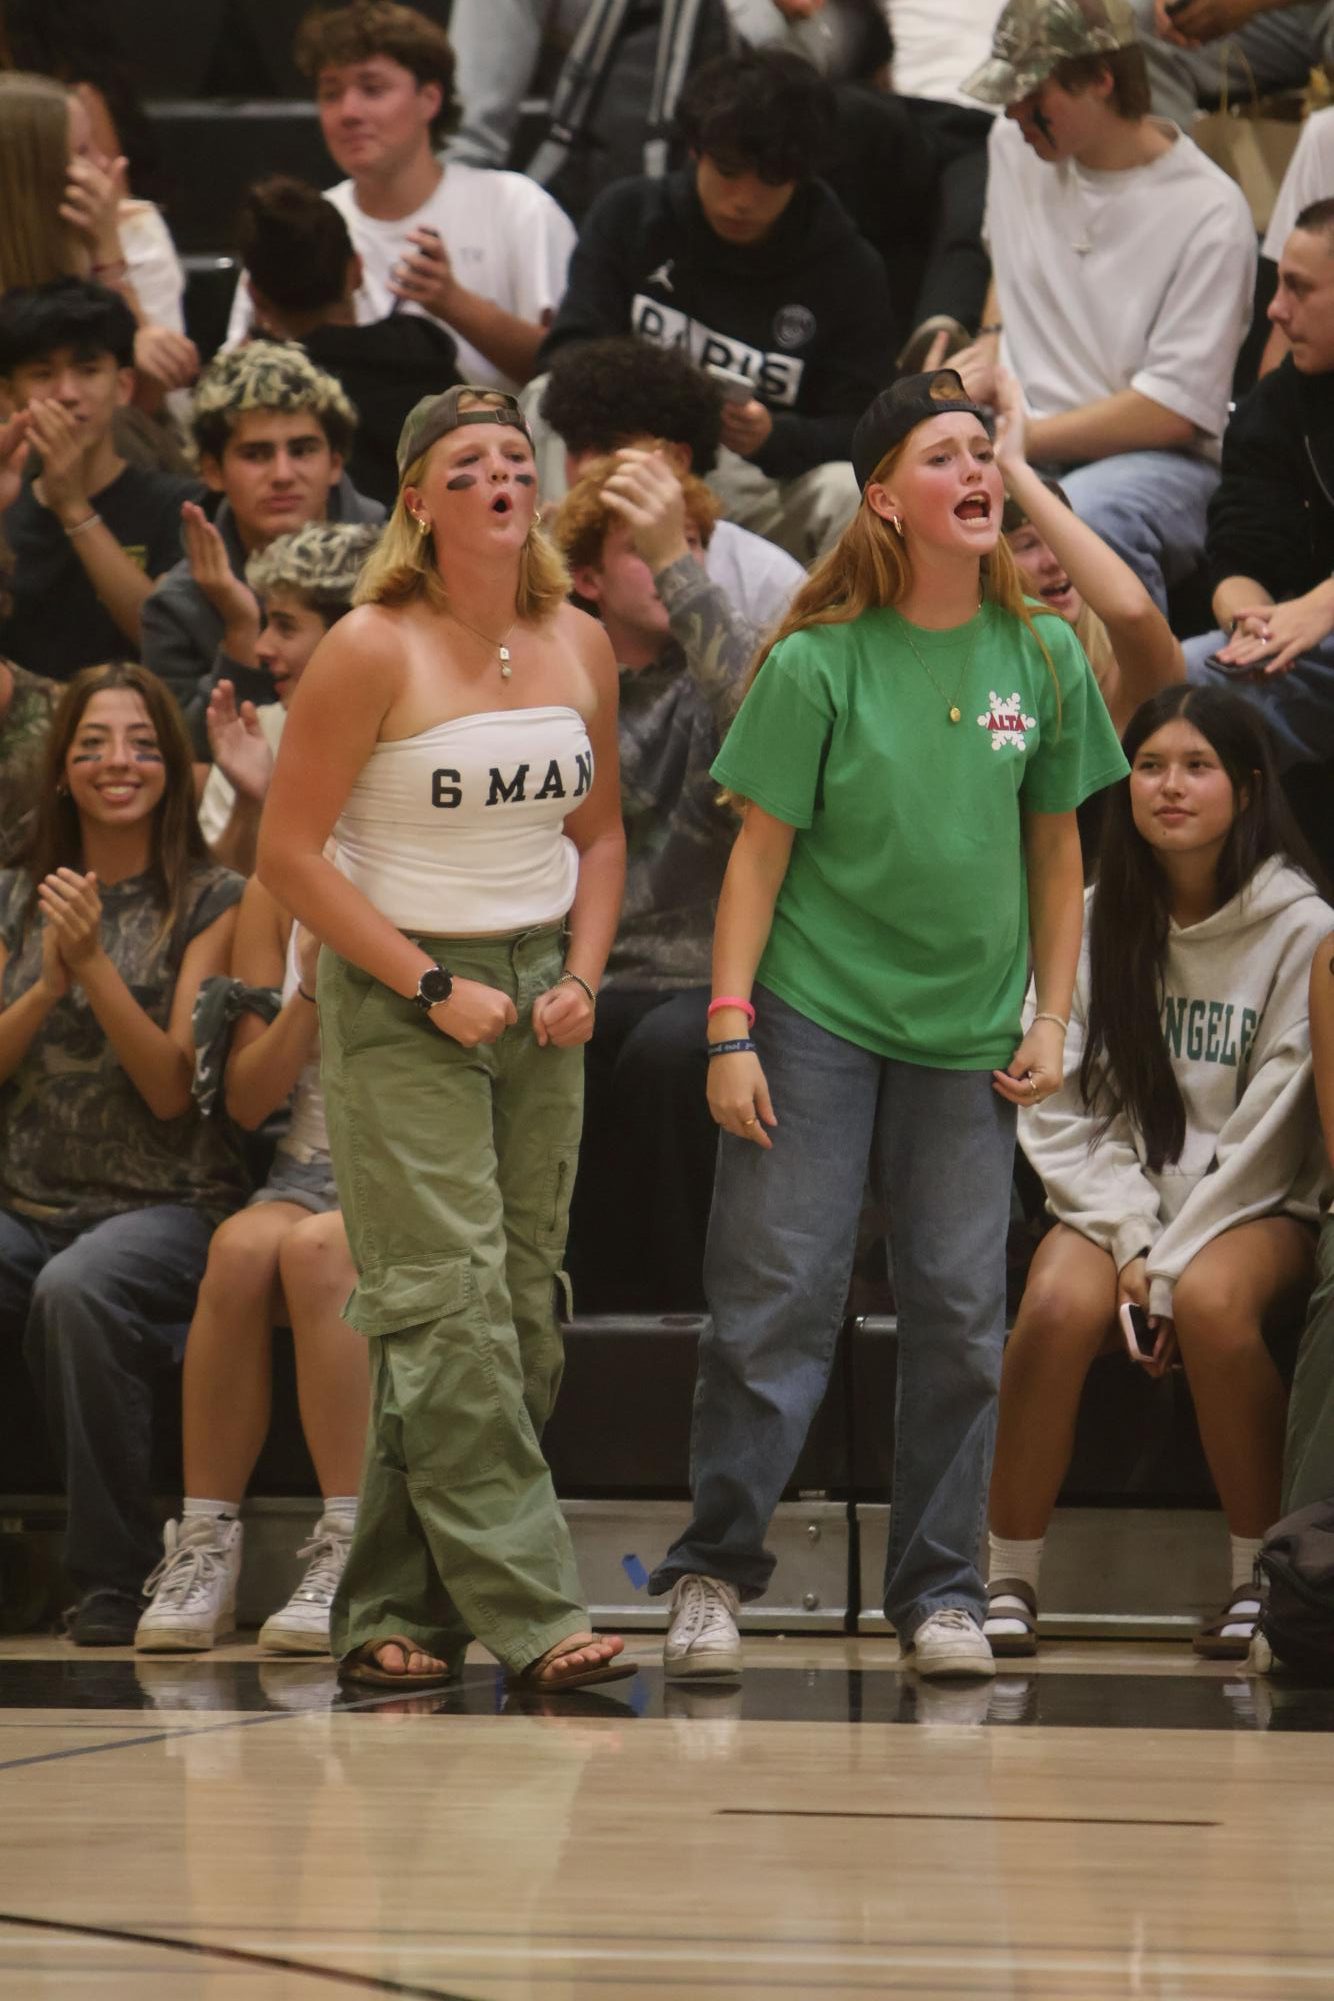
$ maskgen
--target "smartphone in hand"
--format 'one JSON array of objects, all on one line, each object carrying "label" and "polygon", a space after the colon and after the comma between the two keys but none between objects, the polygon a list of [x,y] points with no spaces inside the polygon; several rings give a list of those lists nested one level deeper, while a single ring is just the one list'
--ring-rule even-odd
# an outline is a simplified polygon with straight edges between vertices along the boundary
[{"label": "smartphone in hand", "polygon": [[1128,1301],[1120,1307],[1119,1321],[1128,1352],[1132,1360],[1139,1361],[1152,1358],[1157,1338],[1149,1324],[1149,1318],[1143,1308]]},{"label": "smartphone in hand", "polygon": [[725,403],[740,404],[756,399],[756,388],[749,378],[740,372],[717,364],[708,364],[706,371],[718,384]]}]

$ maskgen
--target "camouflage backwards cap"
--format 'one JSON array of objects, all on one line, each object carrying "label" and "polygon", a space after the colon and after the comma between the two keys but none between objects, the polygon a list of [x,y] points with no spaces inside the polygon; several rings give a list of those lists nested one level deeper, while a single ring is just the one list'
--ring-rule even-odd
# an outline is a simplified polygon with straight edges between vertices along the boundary
[{"label": "camouflage backwards cap", "polygon": [[491,388],[465,384],[456,386],[440,394],[423,398],[414,407],[403,424],[397,449],[397,459],[400,481],[408,468],[442,437],[460,427],[477,423],[494,423],[515,428],[532,444],[529,426],[516,399],[505,392]]},{"label": "camouflage backwards cap", "polygon": [[381,528],[367,524],[312,522],[291,533],[279,537],[248,560],[245,581],[262,597],[278,588],[296,592],[318,604],[322,602],[350,603],[359,572],[380,536]]},{"label": "camouflage backwards cap", "polygon": [[985,103],[1006,106],[1028,96],[1066,59],[1107,53],[1136,44],[1139,38],[1130,0],[1009,0],[996,25],[990,58],[960,85],[962,92]]},{"label": "camouflage backwards cap", "polygon": [[357,413],[337,380],[314,365],[300,346],[266,340],[252,340],[219,353],[203,371],[193,394],[192,425],[200,449],[208,449],[205,440],[215,434],[219,417],[226,421],[252,409],[287,414],[311,409],[323,421],[333,420],[332,429],[349,435],[356,429]]}]

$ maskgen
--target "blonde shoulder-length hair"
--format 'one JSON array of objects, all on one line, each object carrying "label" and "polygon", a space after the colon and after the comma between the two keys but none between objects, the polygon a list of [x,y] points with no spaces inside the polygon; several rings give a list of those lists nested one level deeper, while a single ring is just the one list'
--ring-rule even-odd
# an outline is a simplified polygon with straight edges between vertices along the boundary
[{"label": "blonde shoulder-length hair", "polygon": [[[851,623],[869,610],[894,607],[907,596],[912,580],[911,557],[903,536],[873,510],[863,495],[859,508],[831,551],[819,562],[795,596],[781,625],[763,641],[752,663],[745,685],[748,689],[775,646],[794,633],[816,627]],[[1003,536],[982,563],[983,595],[1027,629],[1036,641],[1056,689],[1058,720],[1061,702],[1059,681],[1052,658],[1025,600],[1021,575]],[[879,464],[867,485],[888,482],[909,443],[905,438]]]},{"label": "blonde shoulder-length hair", "polygon": [[[405,468],[396,502],[379,540],[362,569],[353,598],[355,605],[372,604],[400,607],[422,600],[439,613],[450,610],[449,596],[436,560],[433,533],[423,533],[403,498],[407,488],[419,486],[433,450],[440,440]],[[570,577],[561,555],[535,519],[520,553],[515,609],[519,620],[541,622],[569,599]]]},{"label": "blonde shoulder-length hair", "polygon": [[46,77],[20,72],[0,73],[0,290],[37,286],[63,277],[88,275],[89,257],[80,237],[58,214],[65,195],[70,156],[69,99],[64,86]]}]

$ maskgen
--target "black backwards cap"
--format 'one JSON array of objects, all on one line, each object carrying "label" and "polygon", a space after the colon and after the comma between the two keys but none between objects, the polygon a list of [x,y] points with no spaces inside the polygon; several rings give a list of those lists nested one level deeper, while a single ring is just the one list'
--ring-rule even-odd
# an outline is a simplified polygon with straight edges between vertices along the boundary
[{"label": "black backwards cap", "polygon": [[851,457],[855,476],[863,492],[883,458],[919,424],[941,415],[957,412],[974,415],[991,436],[994,428],[992,413],[969,397],[962,379],[956,370],[945,368],[901,378],[881,392],[860,418],[853,434]]},{"label": "black backwards cap", "polygon": [[[404,422],[397,447],[397,461],[400,480],[408,467],[442,437],[459,428],[477,423],[494,423],[515,428],[532,444],[530,428],[517,400],[506,392],[490,387],[463,384],[455,386],[440,394],[423,398],[416,404]],[[476,406],[460,407],[464,399],[486,399]]]}]

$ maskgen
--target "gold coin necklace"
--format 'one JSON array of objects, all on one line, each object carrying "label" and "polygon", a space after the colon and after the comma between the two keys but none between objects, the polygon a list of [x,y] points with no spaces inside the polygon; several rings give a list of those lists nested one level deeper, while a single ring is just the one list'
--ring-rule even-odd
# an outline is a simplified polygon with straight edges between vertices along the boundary
[{"label": "gold coin necklace", "polygon": [[906,621],[900,613],[900,622],[903,627],[903,635],[909,647],[935,691],[946,704],[949,724],[956,725],[962,720],[962,711],[959,705],[959,700],[971,670],[979,635],[975,632],[960,678],[953,697],[948,697],[913,640]]},{"label": "gold coin necklace", "polygon": [[511,654],[507,643],[519,621],[515,618],[500,641],[496,640],[471,625],[450,608],[449,616],[459,625],[488,647],[496,649],[499,659],[501,677],[506,680],[512,677]]}]

